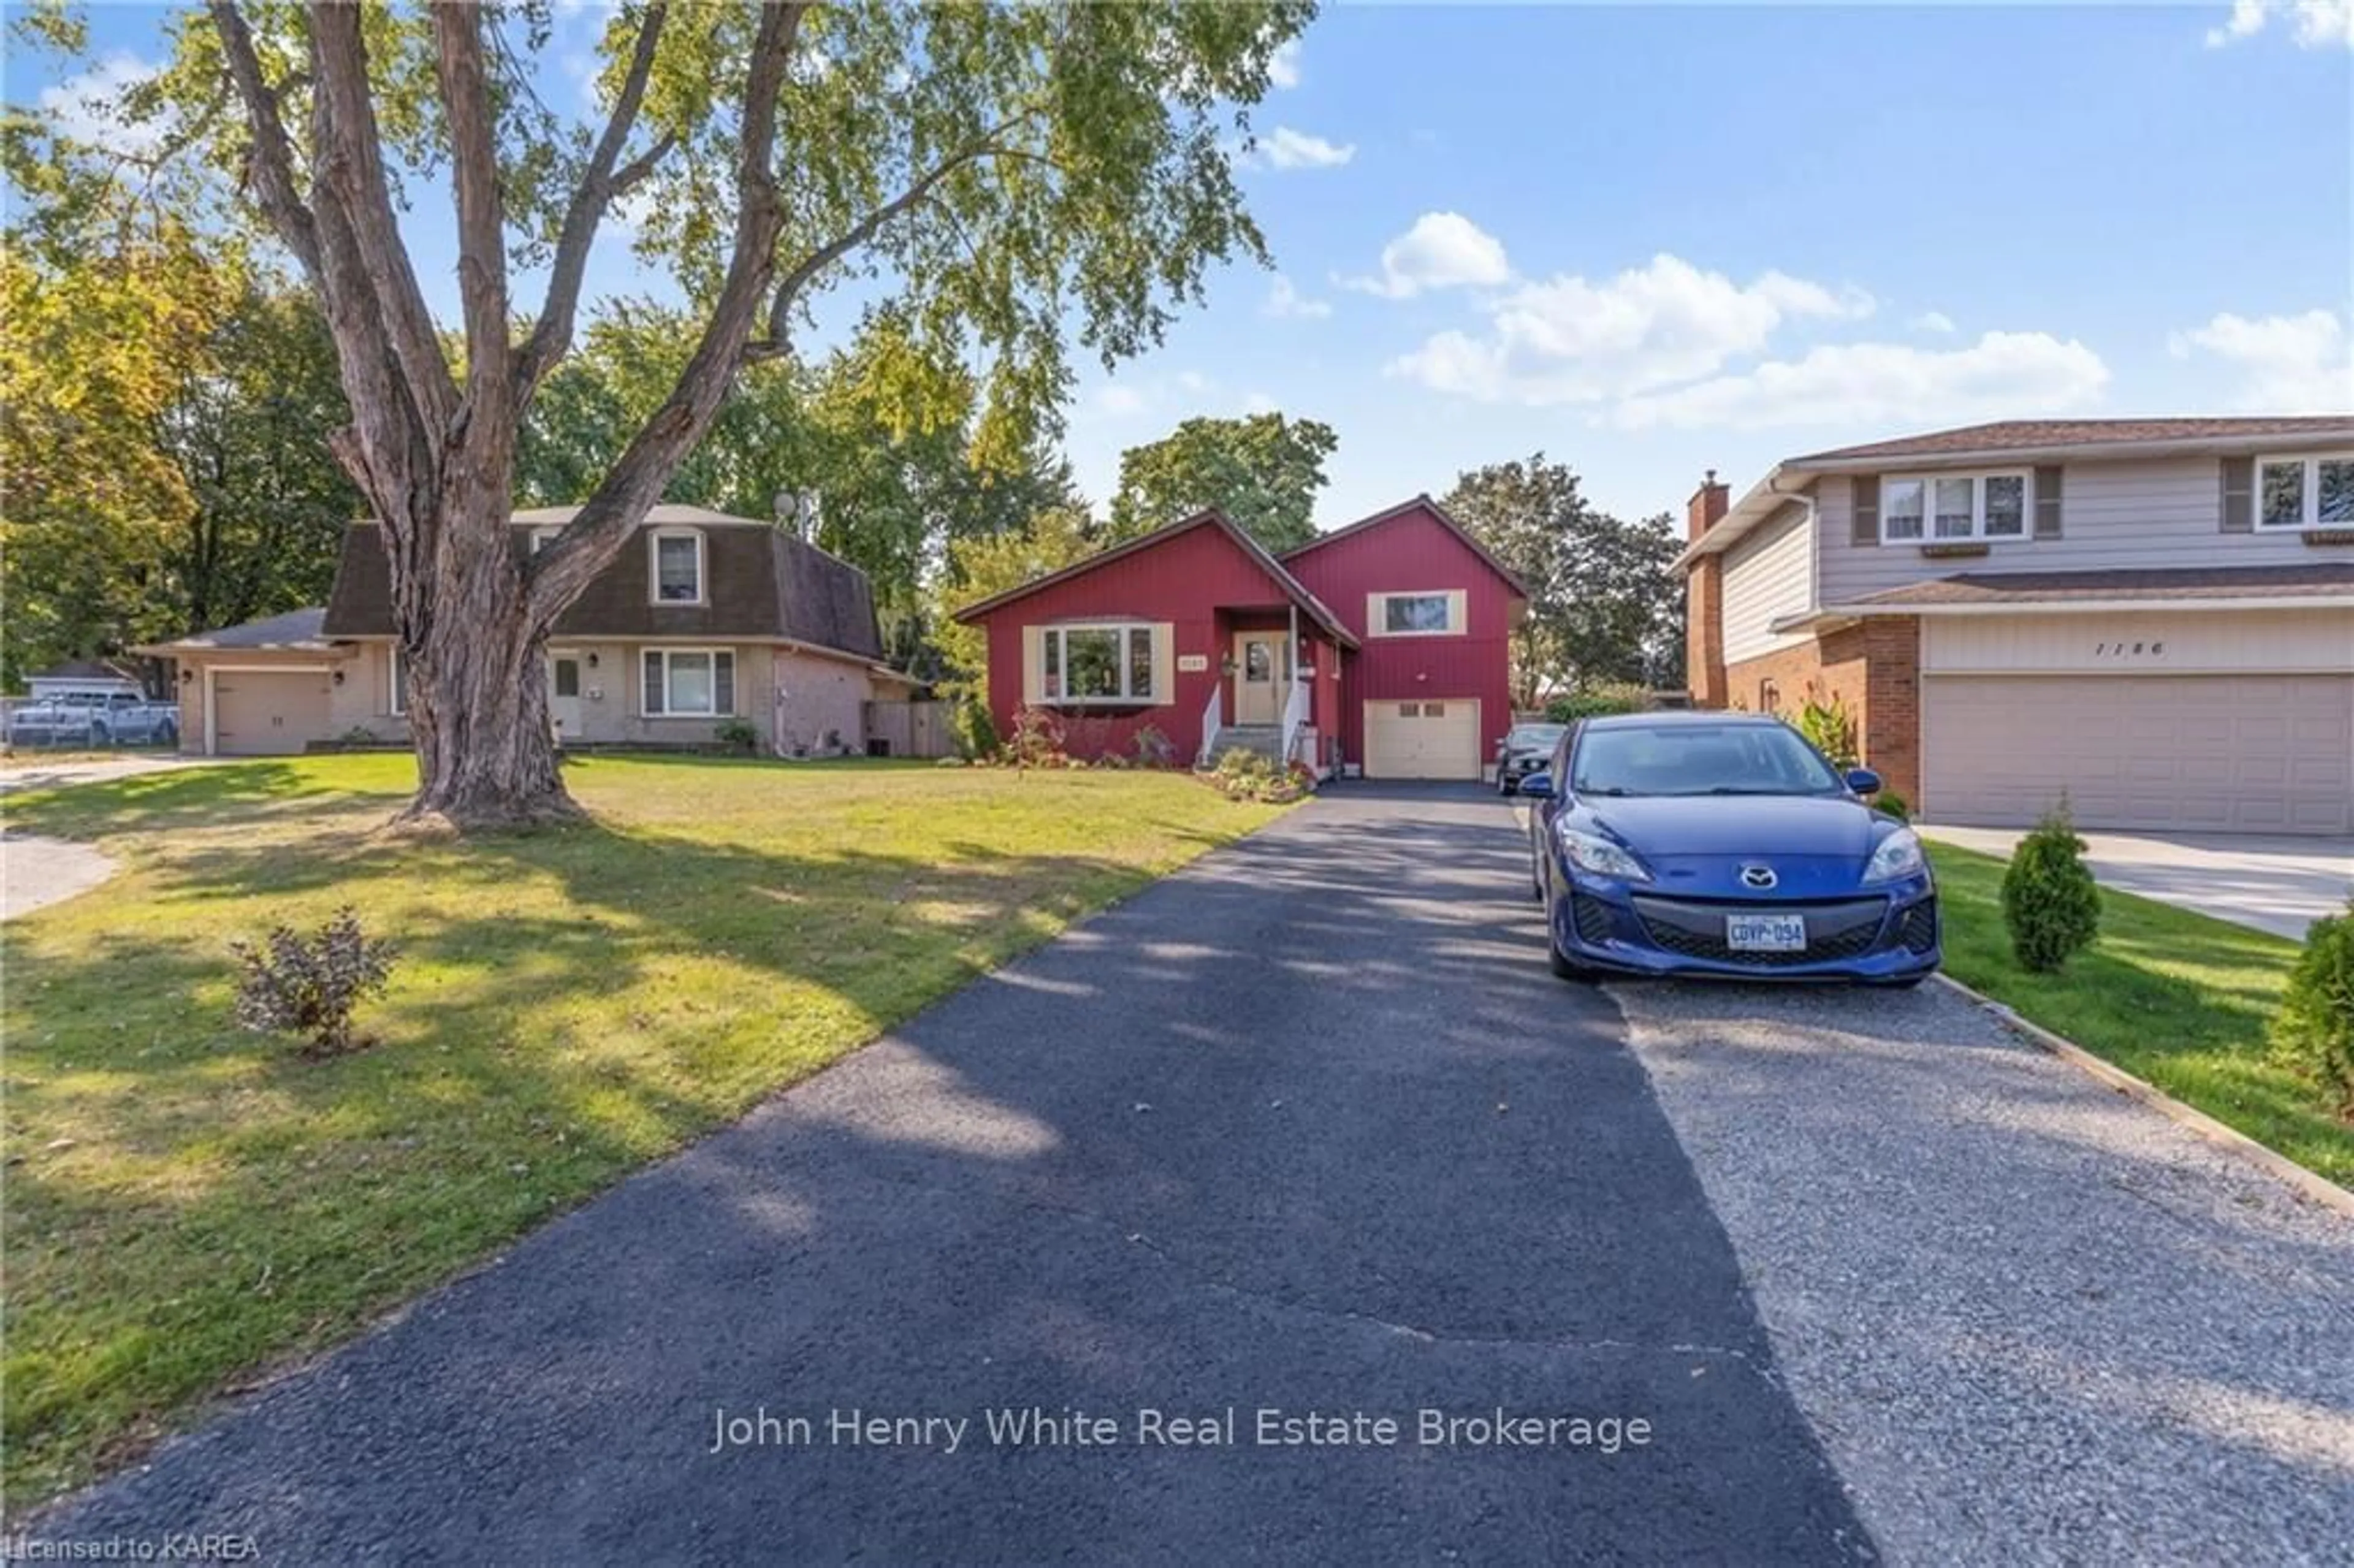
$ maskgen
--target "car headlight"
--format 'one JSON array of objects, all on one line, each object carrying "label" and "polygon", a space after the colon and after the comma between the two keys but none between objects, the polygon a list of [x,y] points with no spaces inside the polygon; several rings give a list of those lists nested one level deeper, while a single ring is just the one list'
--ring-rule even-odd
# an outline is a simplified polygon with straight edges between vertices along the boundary
[{"label": "car headlight", "polygon": [[1554,832],[1561,847],[1575,866],[1596,874],[1631,881],[1650,882],[1651,874],[1639,859],[1622,846],[1604,837],[1559,825]]},{"label": "car headlight", "polygon": [[1893,881],[1917,874],[1926,868],[1925,859],[1918,836],[1910,829],[1899,829],[1882,841],[1874,851],[1864,870],[1863,881],[1870,883]]}]

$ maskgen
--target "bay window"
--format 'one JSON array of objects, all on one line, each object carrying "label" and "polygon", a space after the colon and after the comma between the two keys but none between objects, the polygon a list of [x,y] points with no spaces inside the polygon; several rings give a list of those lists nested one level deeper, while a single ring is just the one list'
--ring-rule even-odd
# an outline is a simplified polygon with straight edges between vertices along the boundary
[{"label": "bay window", "polygon": [[1043,692],[1046,702],[1060,704],[1146,703],[1155,700],[1152,627],[1145,623],[1046,627],[1043,633]]},{"label": "bay window", "polygon": [[1950,543],[2027,538],[2030,531],[2031,480],[2026,471],[1890,478],[1882,483],[1882,539],[1887,543]]},{"label": "bay window", "polygon": [[2285,529],[2313,528],[2354,528],[2354,452],[2317,456],[2262,458],[2257,462],[2257,521],[2259,527]]},{"label": "bay window", "polygon": [[643,652],[642,711],[648,717],[716,717],[735,713],[733,652],[707,649],[648,649]]}]

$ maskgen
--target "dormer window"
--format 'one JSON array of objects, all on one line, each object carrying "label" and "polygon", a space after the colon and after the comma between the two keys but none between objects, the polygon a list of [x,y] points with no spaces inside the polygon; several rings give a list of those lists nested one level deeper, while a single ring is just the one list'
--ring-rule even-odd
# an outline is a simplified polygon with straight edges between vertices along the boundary
[{"label": "dormer window", "polygon": [[1884,543],[1942,543],[2027,538],[2031,501],[2031,474],[2021,471],[1972,474],[1944,474],[1885,479],[1882,486],[1882,536]]},{"label": "dormer window", "polygon": [[2269,529],[2354,528],[2354,452],[2316,456],[2268,457],[2257,460],[2257,526]]},{"label": "dormer window", "polygon": [[650,534],[652,599],[658,605],[688,606],[706,603],[706,555],[703,532],[693,529],[656,529]]}]

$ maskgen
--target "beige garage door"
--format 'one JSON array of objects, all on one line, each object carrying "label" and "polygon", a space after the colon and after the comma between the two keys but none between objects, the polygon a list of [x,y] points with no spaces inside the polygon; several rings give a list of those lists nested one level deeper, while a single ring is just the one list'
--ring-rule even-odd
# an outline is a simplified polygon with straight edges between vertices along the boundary
[{"label": "beige garage door", "polygon": [[1366,775],[1371,778],[1475,779],[1481,776],[1479,705],[1473,698],[1405,702],[1369,702],[1365,704]]},{"label": "beige garage door", "polygon": [[329,676],[324,671],[220,671],[213,678],[215,749],[221,755],[269,755],[300,753],[309,741],[326,737],[330,718]]},{"label": "beige garage door", "polygon": [[2006,826],[2031,822],[2065,789],[2080,826],[2212,832],[2339,832],[2348,831],[2354,788],[2354,676],[2094,677],[1932,676],[1923,681],[1924,807],[1930,821]]}]

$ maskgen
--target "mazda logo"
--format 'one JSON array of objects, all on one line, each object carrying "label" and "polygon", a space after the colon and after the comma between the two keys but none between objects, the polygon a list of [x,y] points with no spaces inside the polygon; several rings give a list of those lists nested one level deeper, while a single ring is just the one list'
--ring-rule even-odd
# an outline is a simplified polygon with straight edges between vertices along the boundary
[{"label": "mazda logo", "polygon": [[1761,864],[1749,864],[1742,867],[1739,874],[1744,885],[1756,889],[1769,889],[1776,886],[1778,879],[1776,873],[1768,866]]}]

